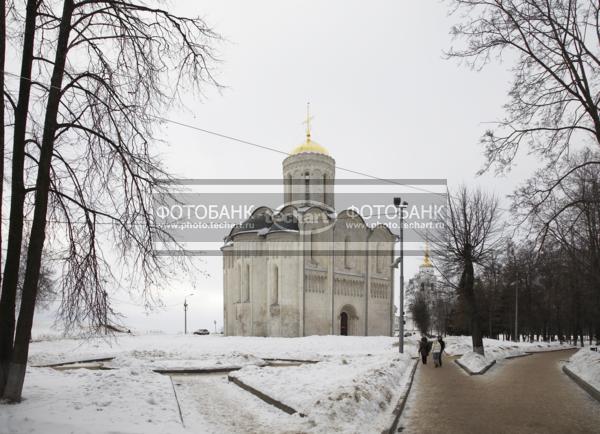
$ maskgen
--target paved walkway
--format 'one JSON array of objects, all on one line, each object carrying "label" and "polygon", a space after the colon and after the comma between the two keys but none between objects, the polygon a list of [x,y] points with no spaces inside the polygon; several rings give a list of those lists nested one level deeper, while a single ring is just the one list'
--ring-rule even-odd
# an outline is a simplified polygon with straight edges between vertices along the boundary
[{"label": "paved walkway", "polygon": [[561,371],[560,361],[570,358],[575,349],[537,354],[517,359],[501,361],[483,376],[469,376],[446,356],[443,368],[434,368],[432,363],[419,366],[406,409],[399,423],[399,431],[406,433],[465,433],[508,433],[512,434],[531,433],[600,433],[600,403],[594,400]]},{"label": "paved walkway", "polygon": [[227,374],[203,374],[199,375],[176,375],[172,376],[180,405],[185,426],[190,432],[206,434],[247,434],[296,433],[295,427],[299,422],[298,418],[289,415],[257,398],[227,380]]}]

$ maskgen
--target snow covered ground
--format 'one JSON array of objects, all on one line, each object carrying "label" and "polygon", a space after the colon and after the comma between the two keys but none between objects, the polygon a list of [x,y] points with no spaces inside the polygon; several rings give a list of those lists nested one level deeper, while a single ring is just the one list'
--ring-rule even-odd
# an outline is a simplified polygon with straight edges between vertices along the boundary
[{"label": "snow covered ground", "polygon": [[[381,432],[389,421],[393,409],[409,377],[412,358],[417,356],[416,336],[407,339],[405,356],[397,353],[397,337],[367,337],[314,336],[303,338],[277,338],[208,336],[153,334],[124,334],[114,338],[99,339],[63,338],[49,332],[34,334],[24,392],[24,401],[17,405],[0,404],[0,433],[128,433],[190,433],[355,432]],[[242,368],[230,374],[307,416],[290,415],[266,403],[228,380],[226,373],[205,375],[175,375],[171,377],[153,372],[157,368],[220,368],[225,367]],[[557,347],[557,344],[529,344],[485,340],[486,355],[498,358]],[[61,370],[36,366],[79,360],[113,357],[112,361],[86,365],[105,369],[73,369]],[[446,350],[449,355],[466,354],[471,348],[470,337],[448,337]],[[291,359],[319,362],[287,366],[269,366],[267,359]]]},{"label": "snow covered ground", "polygon": [[270,367],[264,368],[248,367],[231,374],[249,386],[266,393],[273,398],[307,416],[303,430],[323,432],[378,432],[389,428],[390,415],[409,376],[412,363],[409,357],[391,354],[362,355],[350,357],[342,356],[333,356],[318,364],[307,364],[288,368]]},{"label": "snow covered ground", "polygon": [[[393,344],[397,340],[389,337],[357,337],[317,336],[302,338],[270,338],[148,334],[139,336],[123,335],[115,339],[53,339],[32,342],[23,402],[16,405],[0,405],[0,433],[30,433],[154,433],[303,432],[363,432],[380,431],[389,418],[411,365],[411,354],[400,356]],[[227,374],[219,374],[171,377],[154,373],[153,368],[171,368],[244,367],[236,374],[303,412],[307,417],[291,416],[257,398],[227,380]],[[111,362],[102,362],[102,370],[84,369],[60,370],[34,366],[101,357],[115,357]],[[311,360],[320,362],[287,367],[262,367],[265,358]]]},{"label": "snow covered ground", "polygon": [[582,348],[570,358],[567,364],[568,369],[595,388],[596,390],[600,391],[600,352],[591,350],[590,348]]},{"label": "snow covered ground", "polygon": [[456,337],[450,337],[446,339],[447,344],[446,351],[449,355],[458,355],[462,356],[458,360],[462,365],[468,368],[471,372],[478,373],[494,362],[511,357],[521,356],[527,353],[553,350],[571,348],[567,343],[562,345],[558,342],[520,342],[504,341],[489,339],[484,339],[484,347],[485,357],[472,352],[472,344],[470,336],[458,336]]}]

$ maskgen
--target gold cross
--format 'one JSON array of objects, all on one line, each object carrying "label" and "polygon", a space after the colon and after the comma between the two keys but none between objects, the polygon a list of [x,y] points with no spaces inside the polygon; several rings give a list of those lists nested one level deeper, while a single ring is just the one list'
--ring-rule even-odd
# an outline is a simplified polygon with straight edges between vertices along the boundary
[{"label": "gold cross", "polygon": [[307,141],[311,140],[310,139],[311,133],[311,127],[310,123],[313,118],[314,117],[310,116],[310,102],[307,102],[307,113],[306,120],[302,123],[305,124],[306,124],[306,133]]}]

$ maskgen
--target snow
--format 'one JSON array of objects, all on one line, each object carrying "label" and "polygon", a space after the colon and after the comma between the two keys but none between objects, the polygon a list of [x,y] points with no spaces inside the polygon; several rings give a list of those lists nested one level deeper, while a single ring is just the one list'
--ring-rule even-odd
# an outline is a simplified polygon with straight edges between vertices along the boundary
[{"label": "snow", "polygon": [[477,374],[483,373],[484,370],[489,366],[495,362],[495,358],[488,356],[490,355],[483,356],[480,354],[471,351],[464,354],[458,359],[459,364],[468,369],[470,373]]},{"label": "snow", "polygon": [[[315,336],[300,338],[273,338],[147,334],[137,335],[127,334],[105,339],[62,338],[45,333],[31,344],[28,372],[23,392],[24,400],[19,405],[0,404],[0,432],[13,434],[30,433],[154,433],[292,432],[367,432],[384,426],[408,377],[410,354],[400,357],[394,344],[396,339],[388,337],[361,337]],[[227,374],[165,376],[152,371],[158,368],[206,368],[241,367],[240,376],[254,383],[263,391],[281,398],[307,415],[304,419],[297,415],[291,416],[257,398],[227,380]],[[82,365],[77,369],[54,369],[33,366],[69,361],[113,357],[112,361]],[[281,367],[265,367],[265,358],[309,360],[320,363]],[[183,425],[179,413],[178,400],[183,417]]]},{"label": "snow", "polygon": [[451,355],[462,355],[457,360],[461,364],[474,373],[479,373],[495,361],[501,360],[510,357],[524,356],[528,353],[570,348],[571,346],[557,342],[518,342],[504,341],[489,339],[484,339],[484,349],[485,357],[471,351],[472,347],[471,336],[460,336],[458,337],[449,337],[447,340],[446,352]]},{"label": "snow", "polygon": [[28,368],[23,403],[3,406],[0,412],[0,433],[77,433],[88,434],[105,433],[112,430],[125,433],[155,433],[158,421],[163,432],[178,433],[182,431],[178,412],[169,377],[131,369],[111,370],[93,370],[83,369],[59,371],[49,368]]},{"label": "snow", "polygon": [[[523,355],[530,352],[535,352],[571,348],[571,346],[566,344],[561,345],[559,342],[520,342],[504,341],[484,338],[484,349],[487,357],[490,354],[490,358],[498,360],[508,357]],[[472,338],[469,336],[451,336],[444,339],[446,343],[445,352],[450,355],[462,355],[468,352],[472,351]]]},{"label": "snow", "polygon": [[600,352],[591,350],[590,348],[583,348],[570,357],[567,365],[568,369],[595,388],[595,389],[600,391]]},{"label": "snow", "polygon": [[381,354],[350,357],[336,356],[317,364],[307,364],[288,368],[268,367],[263,369],[255,367],[247,367],[230,375],[236,377],[246,384],[293,408],[299,412],[307,415],[306,422],[303,431],[328,432],[380,432],[388,428],[389,416],[397,402],[402,387],[406,382],[412,361],[409,356],[396,354]]},{"label": "snow", "polygon": [[[82,337],[62,338],[51,331],[36,334],[30,348],[29,364],[22,403],[14,405],[0,404],[0,433],[23,434],[87,433],[94,434],[107,432],[156,434],[245,432],[260,433],[283,432],[381,432],[390,421],[393,409],[406,385],[417,353],[417,337],[407,338],[405,355],[398,355],[397,338],[371,337],[314,336],[299,338],[224,337],[220,335],[203,336],[153,333],[141,334],[123,334],[116,337],[88,339]],[[242,369],[230,373],[249,385],[306,415],[289,415],[226,380],[228,374],[176,375],[171,377],[153,372],[157,368],[218,368],[235,367]],[[514,343],[485,339],[487,357],[499,358],[531,351],[558,348],[558,344]],[[471,338],[462,336],[445,338],[448,354],[467,354],[471,348]],[[80,365],[78,369],[58,369],[33,367],[39,365],[111,357],[111,361]],[[267,359],[290,359],[319,362],[284,366],[269,366]]]}]

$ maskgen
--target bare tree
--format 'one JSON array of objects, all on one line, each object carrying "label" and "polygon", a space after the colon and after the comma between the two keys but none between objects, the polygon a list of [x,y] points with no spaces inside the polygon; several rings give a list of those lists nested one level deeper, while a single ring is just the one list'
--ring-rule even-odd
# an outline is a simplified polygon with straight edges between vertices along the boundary
[{"label": "bare tree", "polygon": [[[146,300],[152,302],[165,271],[167,258],[155,255],[152,242],[168,237],[155,222],[151,206],[154,195],[163,191],[161,180],[169,177],[151,151],[158,119],[167,107],[179,101],[181,90],[199,90],[204,83],[216,85],[209,65],[215,60],[210,46],[218,37],[201,19],[176,16],[163,9],[148,6],[145,2],[113,0],[66,0],[60,3],[48,1],[33,33],[40,35],[39,75],[30,80],[36,83],[44,121],[28,131],[34,146],[27,155],[35,170],[33,221],[28,239],[25,277],[14,342],[11,349],[8,377],[2,396],[13,401],[20,401],[25,372],[31,328],[39,286],[43,249],[49,243],[54,251],[63,252],[62,294],[61,315],[68,325],[84,323],[96,327],[104,326],[115,313],[111,307],[108,282],[116,280],[113,271],[115,264],[123,265],[132,272],[130,279],[142,292]],[[109,240],[113,247],[107,252],[103,247]],[[11,217],[10,230],[17,225]]]},{"label": "bare tree", "polygon": [[[18,98],[14,108],[14,117],[11,180],[11,199],[7,247],[0,299],[0,393],[3,389],[8,375],[9,363],[12,351],[15,328],[15,306],[20,258],[23,236],[23,210],[25,199],[24,172],[25,162],[25,151],[27,139],[27,127],[32,81],[33,56],[39,3],[35,0],[27,0],[24,20],[21,65],[19,77]],[[13,19],[21,18],[15,10]],[[3,92],[10,99],[11,92]],[[3,76],[7,75],[3,68]]]},{"label": "bare tree", "polygon": [[[548,244],[552,245],[558,243],[563,253],[563,260],[573,267],[569,278],[578,282],[564,298],[573,297],[586,306],[573,305],[578,312],[576,320],[589,318],[590,328],[596,331],[589,334],[600,336],[600,164],[584,164],[600,161],[600,152],[586,150],[561,159],[554,170],[537,174],[537,178],[532,178],[514,196],[514,209],[528,219],[534,230],[534,240],[540,249],[545,249]],[[576,333],[583,339],[583,325],[577,322]],[[569,174],[564,177],[559,174]]]},{"label": "bare tree", "polygon": [[463,302],[465,311],[469,319],[473,346],[473,351],[484,355],[483,340],[483,333],[475,290],[475,277],[476,267],[486,265],[493,257],[499,246],[500,238],[498,200],[495,196],[488,195],[480,189],[470,191],[464,185],[453,195],[449,194],[449,198],[446,211],[442,217],[442,228],[433,240],[437,257],[443,264],[447,277],[454,277],[459,299]]},{"label": "bare tree", "polygon": [[455,6],[455,13],[463,12],[464,21],[451,31],[459,40],[466,41],[464,46],[450,50],[449,56],[464,59],[473,67],[482,67],[495,55],[513,54],[516,58],[512,88],[509,93],[510,99],[506,106],[506,117],[482,136],[487,160],[486,170],[493,165],[500,171],[510,166],[522,145],[526,145],[534,153],[544,158],[551,164],[571,148],[573,142],[600,145],[600,114],[598,110],[600,99],[600,4],[594,0],[575,1],[571,0],[452,0]]}]

